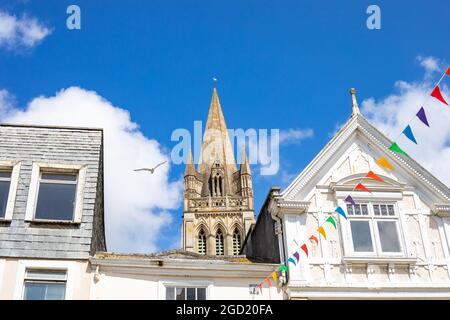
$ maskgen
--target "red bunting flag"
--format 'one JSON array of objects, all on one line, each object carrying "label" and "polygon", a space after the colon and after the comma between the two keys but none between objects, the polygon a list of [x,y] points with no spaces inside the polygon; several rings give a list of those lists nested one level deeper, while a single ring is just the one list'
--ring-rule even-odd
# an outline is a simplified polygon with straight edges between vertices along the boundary
[{"label": "red bunting flag", "polygon": [[269,287],[271,286],[271,282],[269,277],[268,276],[265,280]]},{"label": "red bunting flag", "polygon": [[262,293],[262,283],[260,283],[259,285],[258,283],[258,288],[259,288],[261,295]]},{"label": "red bunting flag", "polygon": [[362,183],[358,183],[358,184],[355,188],[355,190],[359,190],[364,191],[371,193]]},{"label": "red bunting flag", "polygon": [[371,178],[375,180],[381,181],[385,181],[377,175],[372,171],[369,171],[366,176],[366,177]]},{"label": "red bunting flag", "polygon": [[316,242],[316,245],[320,244],[318,242],[317,236],[316,238],[313,234],[312,236],[309,237],[309,240],[312,240]]},{"label": "red bunting flag", "polygon": [[447,75],[450,75],[450,68],[449,66],[446,72]]},{"label": "red bunting flag", "polygon": [[436,86],[432,92],[431,95],[433,97],[445,104],[448,105],[448,104],[442,95],[440,90],[439,86]]},{"label": "red bunting flag", "polygon": [[308,249],[306,245],[307,244],[303,244],[301,247],[301,248],[306,254],[307,257],[308,255]]}]

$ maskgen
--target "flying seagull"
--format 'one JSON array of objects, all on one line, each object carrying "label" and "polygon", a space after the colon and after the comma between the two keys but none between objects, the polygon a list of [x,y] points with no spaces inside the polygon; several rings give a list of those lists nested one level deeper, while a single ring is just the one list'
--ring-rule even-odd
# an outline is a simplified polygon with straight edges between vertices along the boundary
[{"label": "flying seagull", "polygon": [[152,168],[143,168],[133,170],[135,171],[149,171],[151,175],[152,174],[153,174],[156,168],[157,168],[163,164],[167,162],[168,161],[163,161],[165,162],[162,162],[158,164],[154,167]]}]

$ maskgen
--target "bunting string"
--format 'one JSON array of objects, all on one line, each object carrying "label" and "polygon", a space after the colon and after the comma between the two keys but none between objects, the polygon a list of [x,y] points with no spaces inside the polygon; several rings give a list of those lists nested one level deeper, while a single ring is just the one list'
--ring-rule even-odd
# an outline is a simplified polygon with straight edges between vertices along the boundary
[{"label": "bunting string", "polygon": [[[447,102],[440,91],[439,85],[446,75],[450,76],[450,67],[447,69],[433,88],[433,90],[427,97],[419,110],[409,122],[405,128],[392,143],[388,150],[409,157],[407,153],[395,142],[403,133],[411,142],[418,144],[411,126],[412,121],[417,117],[425,126],[430,127],[424,107],[429,98],[432,97],[438,100],[442,103],[448,106]],[[265,280],[257,285],[262,295],[263,284],[265,281],[270,289],[272,279],[277,286],[279,277],[277,272],[283,272],[287,273],[289,269],[289,264],[292,264],[295,268],[300,261],[300,250],[304,252],[305,256],[309,258],[309,252],[307,242],[299,246],[298,242],[294,239],[293,241],[299,249],[289,256],[285,263],[279,265],[277,270],[272,272]],[[307,238],[310,243],[314,242],[318,247],[320,238],[327,240],[325,225],[330,224],[337,231],[337,220],[333,216],[334,212],[341,216],[347,221],[347,216],[344,209],[338,205],[335,209],[316,230],[317,236],[313,234]],[[343,201],[355,207],[356,203],[351,195],[354,191],[372,193],[363,183],[363,179],[372,179],[378,181],[384,181],[381,177],[372,171],[368,171],[366,175],[362,177],[349,194]],[[393,171],[393,167],[386,157],[381,156],[376,160],[376,164],[381,168]]]}]

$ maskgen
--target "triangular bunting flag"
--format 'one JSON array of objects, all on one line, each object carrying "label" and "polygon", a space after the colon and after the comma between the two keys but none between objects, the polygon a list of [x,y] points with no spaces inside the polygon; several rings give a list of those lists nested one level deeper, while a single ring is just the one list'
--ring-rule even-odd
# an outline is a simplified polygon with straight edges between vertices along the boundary
[{"label": "triangular bunting flag", "polygon": [[366,177],[374,179],[374,180],[383,181],[383,179],[381,178],[372,171],[369,171],[366,176]]},{"label": "triangular bunting flag", "polygon": [[445,104],[448,105],[448,104],[442,95],[440,90],[439,86],[436,86],[432,92],[431,95],[433,97]]},{"label": "triangular bunting flag", "polygon": [[307,257],[308,255],[308,249],[306,245],[307,244],[303,244],[301,247],[301,248],[305,253]]},{"label": "triangular bunting flag", "polygon": [[320,244],[318,242],[317,236],[316,238],[313,234],[312,236],[309,237],[309,240],[312,240],[316,242],[316,245]]},{"label": "triangular bunting flag", "polygon": [[294,267],[296,265],[296,261],[291,257],[289,258],[288,259],[288,264],[290,262],[294,264]]},{"label": "triangular bunting flag", "polygon": [[417,142],[410,126],[409,124],[403,131],[402,133],[410,140],[416,144],[417,144]]},{"label": "triangular bunting flag", "polygon": [[385,157],[381,156],[383,157],[381,157],[375,162],[380,166],[386,168],[390,170],[394,169],[393,168],[392,166]]},{"label": "triangular bunting flag", "polygon": [[299,261],[299,254],[300,253],[296,252],[292,255],[296,258],[297,262]]},{"label": "triangular bunting flag", "polygon": [[446,72],[446,75],[450,75],[450,68],[449,66]]},{"label": "triangular bunting flag", "polygon": [[347,217],[344,210],[340,207],[338,207],[335,209],[335,213],[336,212],[342,216],[346,219],[347,219]]},{"label": "triangular bunting flag", "polygon": [[283,271],[288,272],[288,267],[286,265],[282,264],[283,265],[280,265],[278,270],[282,271],[285,270]]},{"label": "triangular bunting flag", "polygon": [[326,241],[326,233],[323,227],[321,225],[317,230],[325,239]]},{"label": "triangular bunting flag", "polygon": [[259,285],[258,283],[258,288],[259,288],[261,295],[262,293],[262,283],[260,283]]},{"label": "triangular bunting flag", "polygon": [[399,147],[397,143],[394,142],[389,148],[389,150],[390,150],[399,154],[404,154],[402,155],[408,156],[408,154]]},{"label": "triangular bunting flag", "polygon": [[358,183],[355,188],[355,190],[358,190],[367,192],[371,193],[362,183]]},{"label": "triangular bunting flag", "polygon": [[327,222],[331,223],[334,227],[336,230],[336,223],[332,216],[330,216],[326,219],[326,223]]},{"label": "triangular bunting flag", "polygon": [[272,272],[272,277],[274,281],[274,284],[277,284],[277,273],[276,272]]},{"label": "triangular bunting flag", "polygon": [[353,205],[354,206],[356,205],[355,201],[353,199],[349,194],[344,200],[344,201]]},{"label": "triangular bunting flag", "polygon": [[268,276],[265,280],[268,286],[270,287],[271,286],[271,282],[269,277]]},{"label": "triangular bunting flag", "polygon": [[422,124],[423,122],[426,126],[430,127],[430,126],[427,119],[425,112],[425,110],[422,106],[421,109],[417,112],[416,116],[421,120]]}]

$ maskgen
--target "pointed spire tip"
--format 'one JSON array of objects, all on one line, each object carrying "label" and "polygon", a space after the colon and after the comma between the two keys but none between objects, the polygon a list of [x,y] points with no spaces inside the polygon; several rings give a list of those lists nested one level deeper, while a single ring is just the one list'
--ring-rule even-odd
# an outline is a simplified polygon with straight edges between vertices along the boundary
[{"label": "pointed spire tip", "polygon": [[351,88],[350,90],[350,94],[352,99],[352,116],[354,116],[360,113],[356,96],[356,90],[355,88]]}]

